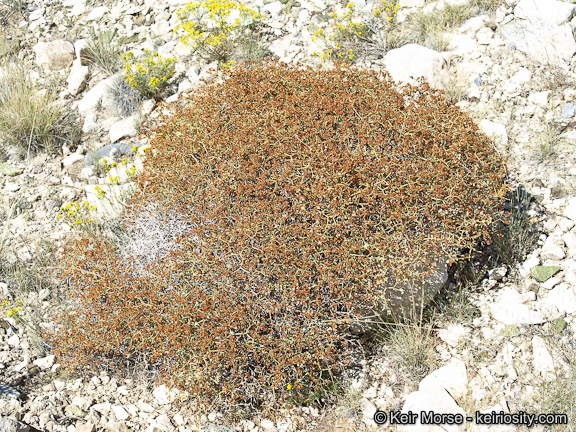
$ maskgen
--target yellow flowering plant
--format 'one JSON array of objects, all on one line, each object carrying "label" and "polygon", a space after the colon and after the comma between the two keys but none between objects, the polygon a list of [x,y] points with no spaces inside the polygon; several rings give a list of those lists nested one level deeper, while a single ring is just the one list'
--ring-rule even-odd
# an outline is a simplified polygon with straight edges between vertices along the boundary
[{"label": "yellow flowering plant", "polygon": [[176,58],[164,58],[157,53],[149,50],[144,50],[144,54],[138,58],[131,52],[127,52],[121,56],[125,63],[124,68],[124,78],[127,83],[145,97],[155,96],[164,87],[166,83],[175,73],[175,68]]},{"label": "yellow flowering plant", "polygon": [[40,323],[44,321],[40,313],[38,312],[40,309],[38,304],[35,305],[30,303],[25,307],[23,300],[19,297],[12,301],[8,301],[8,300],[0,302],[0,306],[5,312],[5,316],[14,320],[16,327],[23,327],[27,329],[27,335],[29,342],[32,342],[42,355],[47,353],[47,349],[51,349],[51,345],[46,342],[46,335],[45,330],[41,327]]},{"label": "yellow flowering plant", "polygon": [[33,328],[29,323],[22,315],[21,311],[23,311],[23,302],[21,298],[17,298],[15,302],[4,301],[0,304],[5,311],[8,318],[12,318],[19,324],[24,326],[28,328]]},{"label": "yellow flowering plant", "polygon": [[62,206],[58,215],[58,219],[63,219],[71,228],[73,227],[88,232],[93,232],[95,227],[92,216],[92,213],[96,211],[96,207],[91,205],[87,200],[82,205],[78,201],[74,201]]},{"label": "yellow flowering plant", "polygon": [[19,315],[20,310],[22,310],[22,301],[21,299],[17,299],[15,304],[13,304],[9,301],[3,301],[1,304],[2,308],[6,311],[6,316],[10,318],[15,318],[18,322],[20,317],[21,320],[21,318]]},{"label": "yellow flowering plant", "polygon": [[[94,221],[94,213],[98,211],[97,207],[92,205],[87,200],[82,204],[76,201],[62,206],[57,218],[65,220],[70,227],[92,234],[98,230]],[[137,177],[136,166],[133,164],[128,164],[128,160],[125,156],[120,163],[113,161],[109,164],[105,158],[102,159],[103,170],[108,173],[115,168],[123,166],[128,181],[134,182]],[[108,183],[111,185],[120,185],[120,175],[118,169],[113,176],[109,174]],[[106,191],[99,185],[95,187],[95,189],[98,199],[109,199]],[[133,146],[133,152],[137,153],[138,147]]]},{"label": "yellow flowering plant", "polygon": [[208,61],[218,60],[222,67],[230,69],[232,65],[229,61],[235,46],[239,42],[247,28],[252,28],[262,20],[262,15],[240,3],[226,0],[205,0],[201,1],[188,3],[185,8],[177,10],[177,16],[181,22],[174,31],[181,36],[181,43],[186,46],[192,45],[193,52]]},{"label": "yellow flowering plant", "polygon": [[353,62],[362,55],[383,54],[388,47],[386,35],[395,23],[395,18],[399,9],[398,0],[384,0],[376,2],[379,6],[374,8],[372,12],[363,16],[352,2],[348,3],[343,12],[331,14],[331,25],[328,29],[320,28],[313,31],[312,42],[318,41],[323,47],[322,51],[312,53],[319,56],[321,60],[335,60]]}]

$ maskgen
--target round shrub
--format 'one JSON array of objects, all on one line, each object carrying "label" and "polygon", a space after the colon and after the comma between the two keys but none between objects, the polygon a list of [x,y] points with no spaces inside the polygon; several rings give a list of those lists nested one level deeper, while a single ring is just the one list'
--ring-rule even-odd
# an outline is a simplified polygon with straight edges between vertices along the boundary
[{"label": "round shrub", "polygon": [[332,70],[316,70],[300,65],[267,61],[226,72],[222,81],[205,86],[187,100],[150,135],[153,153],[148,156],[131,206],[124,216],[126,230],[148,229],[137,220],[139,212],[152,208],[161,215],[153,220],[168,220],[167,215],[176,213],[183,226],[172,247],[156,259],[127,258],[126,245],[111,238],[84,238],[69,247],[65,257],[74,305],[63,321],[57,340],[59,352],[70,365],[84,364],[93,358],[132,357],[146,353],[157,366],[164,382],[181,385],[204,404],[216,404],[222,409],[233,406],[272,407],[307,396],[332,382],[349,362],[354,340],[348,328],[367,311],[386,307],[387,281],[416,281],[428,277],[430,270],[413,271],[430,265],[440,257],[453,262],[464,248],[472,248],[479,237],[485,236],[505,193],[505,168],[488,138],[444,94],[423,84],[398,88],[389,76],[338,65]]},{"label": "round shrub", "polygon": [[115,112],[123,118],[129,117],[137,111],[140,100],[140,95],[137,90],[136,90],[127,83],[123,77],[117,76],[110,85],[107,90],[108,96],[110,100],[110,105],[114,108]]}]

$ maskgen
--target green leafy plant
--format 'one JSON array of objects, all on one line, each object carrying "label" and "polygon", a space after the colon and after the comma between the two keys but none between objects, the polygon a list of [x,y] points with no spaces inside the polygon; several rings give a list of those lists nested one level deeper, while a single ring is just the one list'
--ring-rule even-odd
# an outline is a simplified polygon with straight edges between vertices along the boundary
[{"label": "green leafy plant", "polygon": [[[59,319],[61,331],[53,336],[63,362],[70,367],[145,354],[157,366],[161,381],[183,387],[205,407],[222,409],[237,406],[273,411],[299,395],[316,400],[334,388],[360,342],[349,328],[369,310],[381,310],[394,288],[386,283],[391,278],[407,284],[427,278],[430,269],[414,270],[416,264],[426,265],[440,255],[453,262],[462,248],[472,247],[487,231],[506,191],[505,167],[491,143],[470,118],[441,93],[422,83],[398,91],[390,76],[339,65],[334,70],[315,70],[305,66],[269,60],[223,72],[223,79],[192,93],[170,120],[153,131],[144,170],[138,180],[138,188],[121,220],[131,239],[145,239],[152,222],[135,223],[153,207],[159,241],[122,241],[109,236],[79,238],[67,245],[62,262],[75,308]],[[174,236],[169,227],[178,227]]]},{"label": "green leafy plant", "polygon": [[177,11],[181,24],[176,27],[175,32],[182,35],[182,45],[192,45],[193,52],[209,62],[216,60],[223,64],[229,62],[238,44],[246,39],[245,34],[245,29],[253,29],[261,19],[261,15],[257,12],[244,6],[243,4],[225,0],[206,0],[198,2],[190,2],[184,8]]},{"label": "green leafy plant", "polygon": [[125,63],[124,72],[124,78],[128,85],[136,90],[143,96],[147,97],[156,96],[163,88],[169,79],[174,75],[176,59],[171,57],[165,59],[156,52],[152,52],[149,50],[144,50],[144,54],[136,58],[132,52],[127,52],[121,56]]}]

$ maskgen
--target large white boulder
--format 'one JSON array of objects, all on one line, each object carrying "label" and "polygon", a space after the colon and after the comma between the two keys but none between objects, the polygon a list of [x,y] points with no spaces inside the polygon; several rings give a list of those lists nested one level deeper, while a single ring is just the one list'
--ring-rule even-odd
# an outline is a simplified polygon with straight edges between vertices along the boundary
[{"label": "large white boulder", "polygon": [[387,70],[395,81],[399,81],[403,83],[414,84],[417,78],[424,77],[430,86],[436,88],[442,88],[443,83],[449,79],[446,60],[443,55],[436,51],[416,44],[409,44],[400,48],[389,51],[384,58],[384,63]]},{"label": "large white boulder", "polygon": [[89,72],[88,66],[77,66],[71,68],[70,73],[67,79],[68,89],[71,95],[76,95],[82,91],[83,91],[86,85]]},{"label": "large white boulder", "polygon": [[539,310],[523,303],[523,298],[513,287],[506,287],[499,293],[496,301],[491,305],[490,310],[494,319],[505,325],[518,325],[516,326],[526,325],[541,324],[547,321],[543,313]]},{"label": "large white boulder", "polygon": [[[572,30],[569,24],[556,25],[549,21],[563,21],[560,19],[538,20],[530,15],[525,13],[526,19],[516,19],[500,28],[501,36],[505,42],[514,47],[536,61],[543,64],[552,64],[561,66],[569,63],[576,50],[576,43],[573,36]],[[545,0],[543,3],[552,5],[559,2]],[[573,8],[575,6],[563,3]]]},{"label": "large white boulder", "polygon": [[139,128],[137,127],[138,119],[138,114],[134,114],[113,124],[109,132],[110,141],[114,143],[119,140],[126,137],[132,137],[137,136],[139,132]]},{"label": "large white boulder", "polygon": [[[116,74],[102,81],[101,81],[88,91],[84,95],[78,106],[79,113],[85,116],[96,111],[99,105],[103,104],[106,94],[113,83],[122,74]],[[112,107],[103,107],[107,109]],[[106,98],[107,101],[111,98]]]},{"label": "large white boulder", "polygon": [[74,47],[72,43],[59,39],[49,42],[40,42],[33,46],[33,50],[36,56],[36,63],[45,69],[50,70],[60,70],[71,66],[74,59]]},{"label": "large white boulder", "polygon": [[438,369],[427,376],[419,383],[419,390],[431,393],[439,392],[443,390],[447,391],[452,397],[457,398],[463,397],[467,392],[468,386],[467,371],[465,363],[458,359],[453,359],[450,363]]},{"label": "large white boulder", "polygon": [[538,23],[556,26],[564,24],[570,21],[574,15],[576,10],[576,5],[561,1],[553,0],[521,0],[516,6],[514,10],[514,14],[516,18],[525,19],[534,24]]}]

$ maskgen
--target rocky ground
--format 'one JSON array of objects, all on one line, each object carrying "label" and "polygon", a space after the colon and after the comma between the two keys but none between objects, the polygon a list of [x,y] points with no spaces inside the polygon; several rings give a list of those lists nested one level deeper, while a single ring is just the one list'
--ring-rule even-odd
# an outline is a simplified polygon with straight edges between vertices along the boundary
[{"label": "rocky ground", "polygon": [[[376,410],[433,411],[473,415],[475,411],[567,413],[570,423],[553,430],[575,430],[576,383],[576,159],[574,155],[576,100],[575,52],[576,4],[551,0],[483,2],[492,6],[446,32],[451,41],[443,52],[410,43],[374,59],[356,61],[361,66],[390,72],[395,79],[409,82],[409,76],[423,76],[433,85],[444,88],[468,112],[507,158],[512,184],[523,187],[516,200],[526,218],[512,220],[515,231],[510,248],[529,252],[520,262],[504,261],[484,275],[438,310],[432,325],[398,331],[383,342],[381,351],[361,361],[361,370],[348,380],[347,396],[336,406],[294,408],[280,421],[254,418],[231,425],[217,412],[201,413],[184,393],[155,385],[144,373],[122,379],[101,370],[79,378],[65,373],[46,345],[35,336],[40,328],[50,328],[55,305],[63,303],[59,281],[37,277],[29,271],[41,260],[47,268],[74,230],[58,215],[66,203],[86,200],[108,218],[122,209],[99,197],[96,185],[118,195],[131,190],[130,168],[141,169],[147,146],[146,139],[138,137],[143,120],[153,120],[170,106],[151,99],[142,102],[136,112],[124,116],[107,89],[122,73],[110,76],[84,61],[82,54],[92,28],[115,31],[125,50],[151,49],[177,58],[176,73],[163,94],[166,103],[177,101],[179,96],[193,91],[201,78],[212,79],[211,68],[182,48],[173,30],[177,24],[175,10],[187,4],[181,0],[101,2],[74,0],[59,2],[36,0],[25,3],[9,1],[0,4],[9,56],[30,61],[35,80],[41,85],[54,75],[60,80],[59,99],[77,113],[82,132],[82,144],[54,157],[43,152],[24,159],[17,148],[5,145],[6,161],[0,164],[0,237],[4,242],[0,266],[0,300],[6,301],[0,326],[0,430],[26,431],[30,429],[75,432],[141,430],[218,431],[369,430],[377,428],[373,420]],[[327,11],[337,5],[332,0],[249,2],[248,7],[263,13],[266,30],[263,40],[272,54],[287,61],[296,60],[318,65],[319,44],[310,40],[317,29],[330,27],[334,22]],[[434,13],[455,3],[451,1],[400,0],[399,27],[418,12]],[[524,425],[484,426],[466,422],[441,430],[524,431]],[[99,169],[97,161],[104,157],[120,164],[107,173]],[[368,14],[375,5],[358,0],[355,5]],[[552,426],[537,425],[530,430],[551,430]],[[21,299],[19,314],[9,314]],[[432,426],[422,426],[421,431],[440,430]],[[459,287],[453,279],[449,293]],[[24,280],[32,288],[23,291]]]}]

